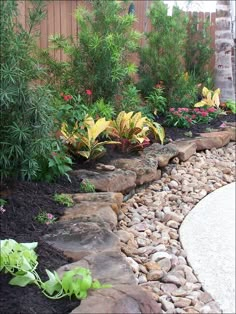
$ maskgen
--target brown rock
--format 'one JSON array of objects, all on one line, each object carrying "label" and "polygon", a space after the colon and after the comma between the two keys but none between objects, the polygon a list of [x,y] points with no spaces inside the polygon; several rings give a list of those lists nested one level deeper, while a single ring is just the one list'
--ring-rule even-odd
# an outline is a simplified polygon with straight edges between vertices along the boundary
[{"label": "brown rock", "polygon": [[232,141],[236,141],[236,129],[235,125],[234,127],[232,126],[228,126],[223,129],[226,131],[230,134],[230,140]]},{"label": "brown rock", "polygon": [[98,279],[102,283],[108,283],[113,285],[122,284],[136,285],[136,280],[133,272],[123,256],[117,251],[105,251],[98,253],[92,253],[86,256],[80,260],[76,262],[60,267],[57,271],[60,277],[65,272],[73,269],[77,267],[84,267],[90,269],[93,278]]},{"label": "brown rock", "polygon": [[92,222],[94,220],[91,218],[95,218],[94,221],[97,221],[98,216],[99,217],[105,222],[109,224],[112,230],[114,230],[117,224],[117,216],[113,209],[112,209],[111,205],[106,205],[106,203],[84,202],[79,203],[81,204],[76,204],[75,206],[68,208],[65,209],[64,214],[60,219],[60,221],[69,221],[77,218],[86,217],[90,217]]},{"label": "brown rock", "polygon": [[201,133],[201,138],[197,138],[196,141],[197,147],[197,151],[200,150],[206,149],[219,148],[224,146],[229,143],[230,139],[230,135],[229,133],[225,131],[220,131],[222,132],[215,132],[205,133]]},{"label": "brown rock", "polygon": [[87,299],[81,301],[80,306],[73,310],[70,314],[97,314],[118,313],[122,313],[131,314],[135,313],[146,314],[154,314],[163,313],[160,306],[151,296],[151,294],[143,290],[141,287],[137,286],[117,285],[112,288],[104,289],[98,289],[98,290],[89,292],[89,295]]},{"label": "brown rock", "polygon": [[112,163],[116,168],[120,168],[124,170],[130,170],[136,173],[137,177],[136,178],[136,183],[137,185],[141,185],[145,183],[160,179],[161,177],[161,171],[157,170],[158,164],[156,159],[151,157],[145,156],[142,157],[129,159],[127,158],[115,159],[117,160],[112,161]]},{"label": "brown rock", "polygon": [[150,262],[145,263],[144,266],[150,271],[156,270],[160,270],[161,269],[160,265],[159,265],[155,262],[150,261]]},{"label": "brown rock", "polygon": [[96,166],[96,170],[102,170],[109,171],[113,171],[115,170],[115,166],[111,165],[106,165],[101,163],[97,163]]},{"label": "brown rock", "polygon": [[82,169],[81,170],[77,170],[73,171],[73,174],[77,176],[81,179],[85,179],[89,181],[90,183],[94,185],[96,190],[106,192],[128,192],[132,190],[136,185],[135,183],[136,181],[136,173],[132,171],[128,170],[117,169],[113,171],[93,171]]},{"label": "brown rock", "polygon": [[163,277],[164,273],[162,270],[152,270],[151,272],[147,274],[147,278],[149,281],[153,281],[158,280]]},{"label": "brown rock", "polygon": [[112,209],[118,214],[121,208],[121,207],[123,200],[123,196],[121,193],[107,192],[97,192],[93,193],[81,193],[73,194],[71,195],[73,200],[75,203],[88,202],[103,203],[101,204],[111,205]]},{"label": "brown rock", "polygon": [[51,233],[44,236],[44,240],[50,245],[59,250],[62,250],[66,256],[71,258],[75,261],[79,260],[85,256],[91,254],[91,252],[99,252],[112,249],[116,250],[120,250],[120,242],[118,237],[113,233],[109,230],[109,226],[100,219],[97,218],[97,222],[92,221],[87,217],[83,217],[74,220],[73,223],[69,222],[58,223],[53,226]]},{"label": "brown rock", "polygon": [[189,159],[192,155],[196,153],[197,145],[195,141],[177,141],[172,144],[175,145],[178,151],[178,157],[180,160],[181,161],[185,161]]},{"label": "brown rock", "polygon": [[168,144],[164,146],[157,143],[155,143],[150,146],[144,149],[143,154],[147,155],[145,156],[150,156],[154,158],[158,161],[158,166],[161,168],[167,166],[170,160],[178,155],[178,151],[176,147],[172,144]]}]

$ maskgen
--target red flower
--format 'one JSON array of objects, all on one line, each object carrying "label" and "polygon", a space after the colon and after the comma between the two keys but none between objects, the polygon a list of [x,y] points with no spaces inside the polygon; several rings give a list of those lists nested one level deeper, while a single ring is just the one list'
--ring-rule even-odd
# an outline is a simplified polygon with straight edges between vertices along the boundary
[{"label": "red flower", "polygon": [[194,113],[192,116],[192,119],[195,119],[196,117],[196,115]]},{"label": "red flower", "polygon": [[208,116],[208,113],[206,112],[201,112],[202,117],[204,117]]},{"label": "red flower", "polygon": [[87,95],[91,96],[92,95],[92,91],[88,89],[87,88],[86,93]]},{"label": "red flower", "polygon": [[216,109],[212,107],[210,107],[209,109],[208,107],[208,112],[212,113],[216,111]]},{"label": "red flower", "polygon": [[73,98],[71,95],[64,95],[64,100],[67,101]]},{"label": "red flower", "polygon": [[169,109],[170,112],[174,112],[175,111],[175,107],[174,109],[173,107]]}]

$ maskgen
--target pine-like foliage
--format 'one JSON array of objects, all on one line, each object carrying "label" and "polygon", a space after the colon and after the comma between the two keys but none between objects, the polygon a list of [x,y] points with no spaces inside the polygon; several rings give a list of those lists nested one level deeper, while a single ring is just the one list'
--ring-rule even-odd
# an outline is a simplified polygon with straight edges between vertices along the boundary
[{"label": "pine-like foliage", "polygon": [[172,16],[167,16],[167,6],[160,0],[152,2],[153,3],[148,14],[151,22],[151,31],[146,34],[146,45],[140,49],[140,60],[141,60],[139,69],[140,83],[138,86],[144,94],[148,94],[151,91],[153,87],[161,81],[164,85],[167,98],[170,101],[173,91],[176,85],[176,81],[184,74],[184,68],[185,45],[187,34],[187,19],[186,17],[177,6],[173,7],[173,11]]},{"label": "pine-like foliage", "polygon": [[135,21],[135,16],[128,13],[128,9],[125,1],[105,0],[92,0],[88,2],[90,7],[86,9],[83,4],[78,5],[75,15],[79,30],[77,39],[67,38],[57,35],[50,38],[54,48],[62,49],[64,53],[68,55],[68,62],[55,63],[45,51],[44,58],[48,66],[50,72],[57,76],[62,90],[69,89],[81,94],[83,96],[88,89],[92,91],[91,103],[103,98],[106,103],[114,99],[114,96],[118,94],[122,91],[124,83],[130,80],[130,75],[136,73],[136,66],[130,60],[130,55],[137,50],[140,34],[132,28]]},{"label": "pine-like foliage", "polygon": [[1,1],[0,20],[0,72],[1,78],[0,101],[0,121],[1,125],[0,148],[0,174],[2,178],[11,176],[29,179],[35,178],[40,170],[40,165],[43,158],[47,156],[51,147],[49,134],[52,127],[52,123],[50,101],[50,92],[44,87],[36,84],[40,78],[41,71],[40,66],[34,56],[35,41],[36,35],[34,31],[35,27],[45,16],[44,7],[42,1],[33,1],[29,13],[26,31],[17,20],[18,14],[17,7],[18,1],[14,0],[5,0]]}]

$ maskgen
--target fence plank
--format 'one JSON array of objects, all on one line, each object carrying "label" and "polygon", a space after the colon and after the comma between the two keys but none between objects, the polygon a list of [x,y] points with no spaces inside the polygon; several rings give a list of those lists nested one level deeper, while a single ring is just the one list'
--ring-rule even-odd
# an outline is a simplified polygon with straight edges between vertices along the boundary
[{"label": "fence plank", "polygon": [[[48,48],[48,36],[55,34],[61,34],[67,37],[71,35],[76,38],[79,30],[74,15],[76,7],[82,5],[88,8],[92,7],[89,2],[84,0],[51,0],[47,2],[48,17],[45,20],[41,22],[40,29],[41,33],[39,41],[39,46],[42,48]],[[139,32],[143,33],[151,30],[151,25],[146,13],[153,1],[149,0],[134,0],[137,22],[135,23],[135,27]],[[193,12],[189,12],[188,14],[191,19],[196,14],[200,23],[198,25],[199,31],[202,27],[200,22],[203,21],[210,15],[211,26],[210,29],[211,35],[213,39],[212,48],[215,48],[215,13]],[[20,14],[18,18],[24,27],[26,26],[27,2],[28,1],[18,0],[19,10]],[[64,56],[62,52],[58,50],[59,51],[52,51],[50,55],[54,56],[57,60],[66,60],[66,56]],[[211,60],[211,68],[214,68],[215,56]],[[132,61],[138,62],[138,57],[134,54]],[[145,44],[145,38],[143,37],[140,42],[141,46]]]},{"label": "fence plank", "polygon": [[[54,31],[55,33],[53,34],[61,34],[61,8],[60,3],[62,2],[57,0],[55,1],[54,2]],[[56,50],[54,53],[55,57],[58,61],[61,61],[61,52],[60,50]]]}]

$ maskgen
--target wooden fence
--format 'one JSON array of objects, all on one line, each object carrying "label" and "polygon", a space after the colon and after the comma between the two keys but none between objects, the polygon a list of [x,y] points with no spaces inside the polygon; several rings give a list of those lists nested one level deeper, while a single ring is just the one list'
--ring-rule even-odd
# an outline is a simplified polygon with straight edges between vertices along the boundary
[{"label": "wooden fence", "polygon": [[[74,14],[76,7],[83,5],[88,7],[90,2],[83,0],[55,0],[51,1],[47,1],[47,17],[41,22],[40,27],[40,36],[38,44],[42,48],[48,48],[49,44],[48,39],[50,35],[57,34],[61,34],[65,36],[71,35],[74,37],[76,37],[78,33],[78,26],[75,19]],[[135,27],[140,33],[146,32],[150,30],[150,22],[147,17],[146,13],[151,4],[152,1],[148,0],[138,0],[133,2],[135,6],[135,13],[137,18],[137,22],[135,23]],[[201,12],[196,13],[192,12],[189,12],[189,15],[196,14],[198,15],[199,23],[199,27],[201,27],[201,22],[209,18],[211,23],[210,28],[210,32],[213,39],[212,46],[213,50],[215,47],[215,21],[216,15],[215,13]],[[19,19],[23,26],[26,26],[27,11],[30,5],[30,1],[19,0],[19,10],[20,14]],[[58,60],[65,60],[65,57],[61,51],[52,51],[51,54]],[[213,56],[211,63],[211,68],[214,68],[215,59]],[[144,43],[144,38],[141,39],[141,45],[145,44]],[[137,61],[137,56],[134,56],[134,61]]]}]

